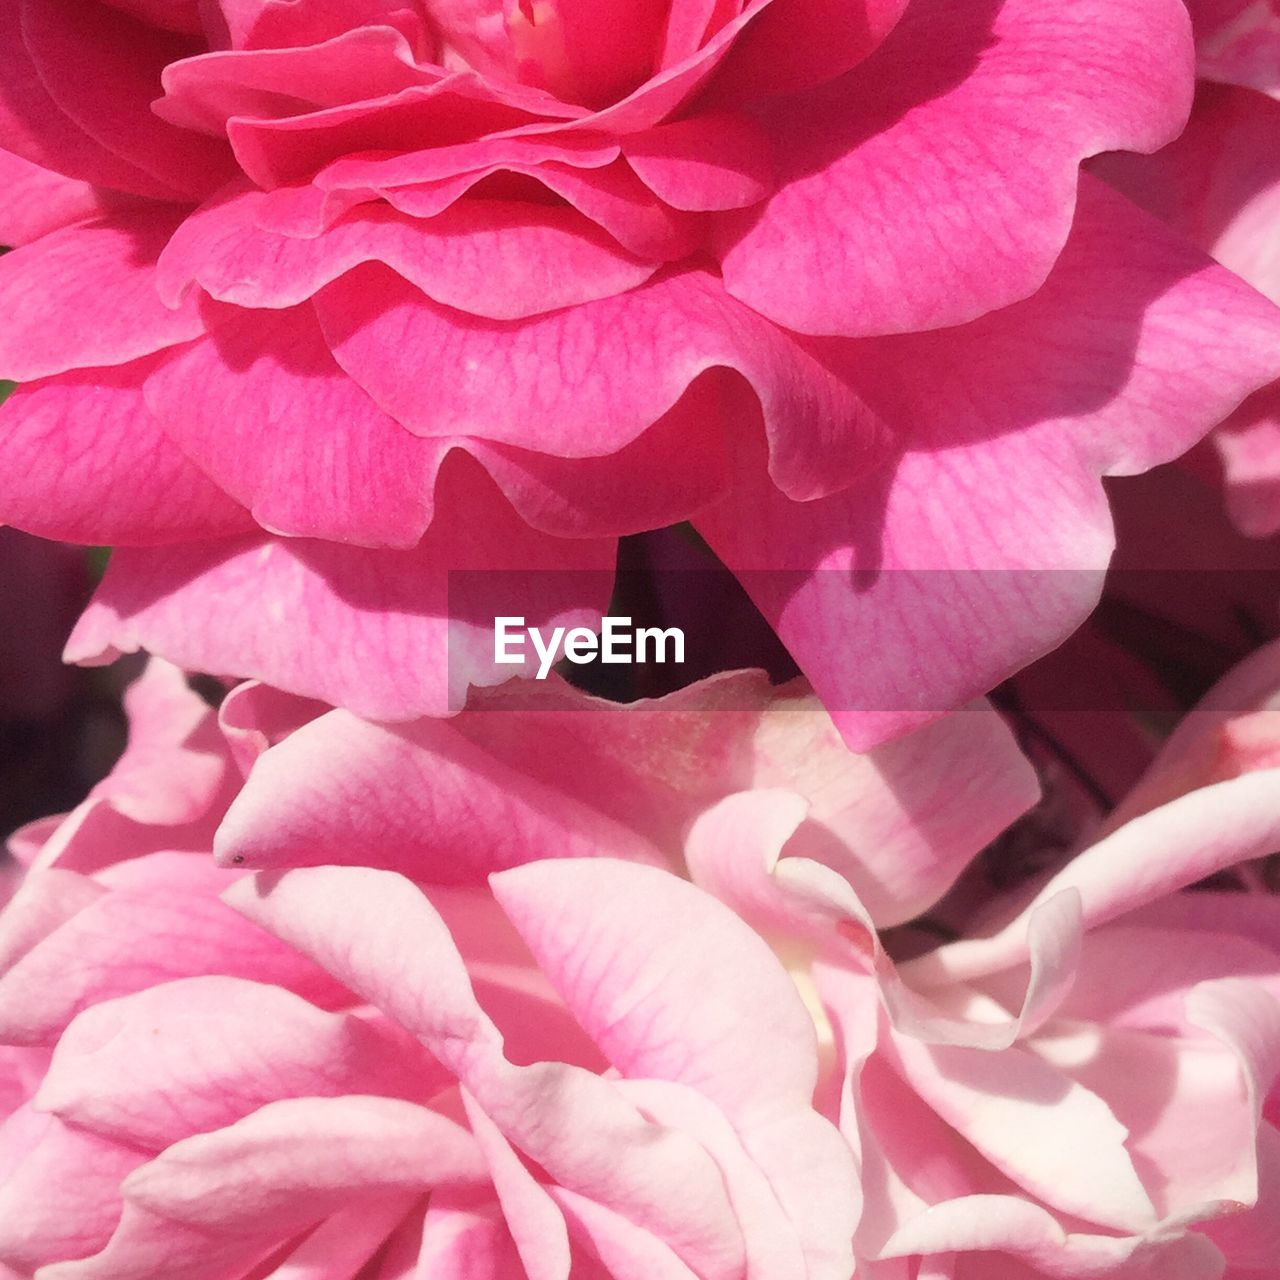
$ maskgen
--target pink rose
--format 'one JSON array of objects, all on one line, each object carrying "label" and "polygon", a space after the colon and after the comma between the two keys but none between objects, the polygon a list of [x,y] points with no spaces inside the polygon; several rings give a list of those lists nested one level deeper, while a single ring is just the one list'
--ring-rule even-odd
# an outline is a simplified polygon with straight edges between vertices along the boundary
[{"label": "pink rose", "polygon": [[[758,0],[635,5],[515,2],[22,0],[0,18],[0,233],[25,244],[0,262],[0,372],[22,380],[0,432],[0,518],[38,533],[120,547],[68,651],[89,662],[143,646],[192,668],[250,676],[384,720],[456,711],[468,686],[499,679],[475,623],[498,611],[546,621],[599,615],[618,535],[688,518],[752,592],[853,742],[866,744],[968,699],[1062,638],[1094,603],[1095,573],[1040,578],[1040,569],[1101,569],[1111,541],[1099,474],[1139,470],[1180,453],[1280,368],[1275,311],[1078,168],[1100,150],[1158,148],[1180,129],[1190,93],[1191,35],[1180,0]],[[447,588],[449,569],[555,570],[494,585]],[[866,636],[858,663],[845,661],[849,636]]]},{"label": "pink rose", "polygon": [[[320,1266],[328,1277],[406,1278],[418,1265],[443,1280],[565,1275],[605,1277],[750,1275],[848,1280],[856,1205],[853,1154],[811,1102],[820,1067],[814,1024],[783,963],[724,905],[665,870],[610,858],[542,861],[449,889],[366,868],[309,868],[256,884],[187,849],[207,838],[243,763],[318,709],[264,688],[243,688],[223,711],[225,738],[177,672],[154,664],[130,695],[134,734],[121,766],[74,815],[27,832],[18,843],[30,870],[0,920],[0,1261],[5,1277],[221,1280],[290,1275]],[[846,754],[832,733],[821,754]]]}]

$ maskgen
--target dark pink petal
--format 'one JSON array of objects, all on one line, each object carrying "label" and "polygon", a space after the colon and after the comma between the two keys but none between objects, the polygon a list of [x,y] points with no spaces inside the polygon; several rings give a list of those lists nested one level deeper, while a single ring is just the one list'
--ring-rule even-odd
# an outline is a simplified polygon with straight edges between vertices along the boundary
[{"label": "dark pink petal", "polygon": [[1243,85],[1274,95],[1280,92],[1280,15],[1273,0],[1188,0],[1197,39],[1197,72],[1203,78],[1224,83]]},{"label": "dark pink petal", "polygon": [[[227,30],[227,44],[234,49],[275,49],[307,46],[324,42],[355,28],[405,21],[407,7],[404,0],[217,0]],[[204,10],[205,23],[211,24],[213,16]]]},{"label": "dark pink petal", "polygon": [[97,3],[87,4],[77,0],[20,0],[23,40],[41,80],[57,106],[89,136],[181,197],[201,198],[233,176],[232,158],[225,144],[174,128],[150,111],[151,101],[159,95],[163,67],[195,51],[192,41],[143,24]]},{"label": "dark pink petal", "polygon": [[907,6],[907,0],[776,0],[749,25],[735,42],[713,84],[712,99],[754,100],[813,87],[834,79],[860,63],[888,35]]},{"label": "dark pink petal", "polygon": [[[783,169],[781,189],[758,214],[746,215],[723,240],[724,279],[730,293],[778,322],[803,332],[856,335],[912,331],[962,323],[1027,296],[1042,283],[1072,226],[1078,163],[1089,155],[1112,149],[1153,150],[1177,135],[1190,104],[1192,48],[1186,12],[1173,0],[1088,0],[1066,7],[1016,0],[994,7],[982,0],[924,0],[913,5],[873,58],[834,88],[773,108],[766,118]],[[1187,76],[1170,76],[1180,59]]]},{"label": "dark pink petal", "polygon": [[160,266],[165,296],[176,299],[193,280],[216,299],[246,308],[282,308],[302,302],[361,263],[383,262],[437,302],[492,319],[511,320],[608,297],[640,285],[652,275],[656,264],[638,261],[573,210],[525,203],[471,200],[426,220],[414,220],[384,205],[357,208],[341,217],[317,237],[304,239],[282,236],[262,229],[253,219],[262,194],[252,193],[211,210],[219,229],[205,228],[198,213],[173,239]]},{"label": "dark pink petal", "polygon": [[[752,394],[724,370],[699,375],[676,404],[633,442],[602,458],[563,458],[550,454],[472,439],[463,447],[480,461],[523,519],[534,528],[561,537],[593,537],[623,535],[657,528],[683,520],[725,493],[729,480],[726,439],[735,423],[734,409]],[[681,465],[672,474],[671,458],[678,457]]]},{"label": "dark pink petal", "polygon": [[89,544],[144,545],[179,539],[226,536],[254,527],[249,513],[212,482],[163,432],[143,401],[142,384],[156,362],[149,358],[119,368],[73,372],[18,388],[0,411],[0,521],[46,537]]},{"label": "dark pink petal", "polygon": [[418,66],[407,38],[391,25],[352,29],[328,41],[299,48],[254,51],[220,50],[169,63],[163,70],[163,93],[154,104],[155,114],[179,127],[214,136],[225,135],[228,120],[237,117],[271,118],[293,116],[307,109],[332,107],[439,81],[439,71]]},{"label": "dark pink petal", "polygon": [[23,39],[20,4],[15,0],[0,8],[0,146],[34,164],[70,178],[118,191],[165,200],[173,200],[178,193],[170,186],[117,155],[90,136],[55,103],[31,59]]},{"label": "dark pink petal", "polygon": [[97,217],[105,212],[112,195],[88,183],[65,177],[4,150],[0,150],[0,244],[12,247],[22,245],[74,223]]},{"label": "dark pink petal", "polygon": [[413,548],[431,523],[436,475],[453,441],[425,441],[410,434],[378,408],[335,364],[309,306],[277,312],[231,311],[220,314],[211,335],[164,360],[146,380],[145,397],[166,435],[236,502],[244,504],[260,527],[289,536],[317,538],[363,546]]},{"label": "dark pink petal", "polygon": [[194,35],[204,35],[204,29],[200,15],[202,0],[103,0],[111,7],[140,19],[150,25],[173,31]]},{"label": "dark pink petal", "polygon": [[382,151],[408,152],[421,149],[423,139],[429,138],[444,147],[530,126],[545,127],[548,120],[571,120],[585,116],[583,109],[568,106],[540,92],[486,82],[470,72],[440,73],[436,83],[349,105],[326,108],[278,120],[233,119],[227,126],[231,144],[243,173],[265,190],[312,176],[334,161],[359,152]]},{"label": "dark pink petal", "polygon": [[297,697],[256,682],[246,682],[233,688],[223,700],[218,712],[218,724],[233,759],[242,777],[247,777],[253,764],[266,750],[329,709],[325,704]]},{"label": "dark pink petal", "polygon": [[163,303],[157,290],[155,263],[162,248],[182,221],[183,211],[172,206],[159,206],[60,230],[0,258],[0,306],[7,320],[0,330],[0,375],[21,382],[88,366],[116,366],[195,338],[205,329],[193,302],[172,309]]},{"label": "dark pink petal", "polygon": [[517,174],[532,178],[604,230],[630,252],[650,262],[676,262],[692,253],[705,237],[699,216],[676,210],[657,198],[622,159],[601,168],[587,168],[555,161],[535,162],[512,160],[463,175],[420,184],[382,189],[383,198],[393,207],[416,218],[432,218],[455,203],[473,187],[495,172]]},{"label": "dark pink petal", "polygon": [[[843,475],[866,466],[883,430],[873,412],[802,341],[766,323],[725,296],[713,278],[695,271],[669,276],[627,294],[518,323],[485,321],[437,306],[391,272],[370,266],[353,272],[317,294],[316,307],[327,338],[340,364],[383,408],[412,431],[425,435],[467,434],[569,458],[609,454],[631,442],[678,400],[688,385],[704,370],[721,367],[739,370],[759,395],[770,440],[775,444],[774,475],[778,483],[807,493],[818,481],[816,460],[841,457]],[[418,364],[441,373],[426,396],[420,379],[404,377],[404,369]],[[556,353],[556,378],[546,377],[548,352]],[[813,421],[824,423],[823,440],[813,444]],[[505,388],[500,401],[491,395],[494,385]]]},{"label": "dark pink petal", "polygon": [[557,129],[526,130],[410,151],[345,155],[316,174],[315,185],[323,191],[369,188],[375,190],[428,183],[465,174],[489,173],[514,164],[527,165],[534,173],[541,164],[553,163],[591,169],[610,164],[621,153],[618,144],[607,137],[585,133],[569,134]]},{"label": "dark pink petal", "polygon": [[718,32],[721,27],[739,15],[743,7],[743,0],[672,0],[665,28],[660,65],[664,68],[676,65],[695,54],[704,43]]},{"label": "dark pink petal", "polygon": [[[437,493],[439,516],[418,547],[410,551],[374,551],[303,539],[248,538],[145,551],[122,549],[114,555],[100,589],[68,642],[68,660],[93,662],[144,647],[192,670],[228,671],[264,680],[285,691],[341,705],[373,720],[450,714],[461,706],[469,683],[492,684],[518,674],[520,668],[493,664],[493,617],[524,614],[531,626],[578,625],[597,620],[609,594],[614,549],[611,542],[550,539],[529,529],[492,490],[490,482],[460,460],[444,497]],[[465,510],[466,519],[454,518],[455,501]]]},{"label": "dark pink petal", "polygon": [[710,113],[663,125],[624,140],[623,152],[629,164],[649,189],[676,209],[707,211],[740,208],[759,203],[773,188],[774,168],[769,136],[746,116],[723,113]]},{"label": "dark pink petal", "polygon": [[1258,538],[1270,537],[1280,532],[1280,383],[1276,383],[1248,399],[1213,435],[1212,443],[1221,458],[1227,486],[1226,505],[1233,521],[1245,535]]},{"label": "dark pink petal", "polygon": [[[1092,609],[1113,542],[1100,475],[1135,472],[1177,455],[1274,371],[1280,355],[1276,312],[1245,286],[1095,181],[1084,182],[1073,237],[1046,285],[1028,301],[956,329],[846,346],[849,373],[889,424],[901,423],[902,456],[844,493],[803,505],[778,496],[759,463],[741,477],[735,496],[696,518],[699,529],[772,621],[857,749],[992,687],[1031,658],[1057,644]],[[868,637],[858,664],[827,662],[858,634]]]}]

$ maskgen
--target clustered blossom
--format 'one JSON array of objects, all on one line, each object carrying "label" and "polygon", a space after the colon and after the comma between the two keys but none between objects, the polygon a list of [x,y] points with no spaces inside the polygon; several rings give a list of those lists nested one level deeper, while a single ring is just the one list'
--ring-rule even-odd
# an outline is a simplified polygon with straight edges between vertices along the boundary
[{"label": "clustered blossom", "polygon": [[[1060,640],[1091,608],[1112,541],[1099,475],[1137,471],[1180,454],[1280,368],[1280,329],[1263,299],[1079,166],[1097,152],[1153,151],[1178,135],[1191,98],[1192,32],[1181,0],[679,0],[669,5],[573,0],[177,0],[21,0],[0,26],[0,236],[22,245],[0,262],[0,375],[23,383],[2,412],[0,519],[41,535],[118,548],[67,652],[88,662],[144,647],[189,668],[255,678],[383,720],[457,711],[467,690],[508,676],[460,619],[497,612],[541,620],[600,616],[618,536],[687,518],[744,582],[855,745],[866,745],[980,693]],[[848,635],[865,638],[859,664],[836,656]],[[486,570],[546,570],[491,584]]]},{"label": "clustered blossom", "polygon": [[[87,666],[142,652],[97,689],[128,730],[116,765],[68,812],[22,825],[0,864],[0,1280],[1273,1280],[1280,1275],[1280,308],[1279,0],[8,0],[0,26],[0,524],[0,747],[80,739],[52,797],[89,766],[91,733],[68,712],[81,676],[51,668],[52,632]],[[644,608],[718,618],[728,589],[752,623],[667,683],[567,676],[497,662],[495,627],[593,628],[626,599]],[[672,588],[663,565],[701,566]],[[707,564],[720,586],[692,601]]]},{"label": "clustered blossom", "polygon": [[[1280,1141],[1269,1096],[1280,1067],[1280,941],[1270,898],[1181,888],[1280,847],[1280,646],[1240,669],[1190,718],[1099,839],[1021,904],[995,901],[975,933],[896,966],[879,935],[936,902],[979,848],[1036,799],[1036,779],[996,715],[980,703],[864,757],[850,754],[814,697],[741,672],[656,702],[612,707],[560,686],[485,698],[457,720],[380,729],[253,684],[235,691],[216,718],[173,669],[154,663],[130,693],[132,740],[118,768],[77,811],[19,834],[24,880],[0,922],[0,1037],[6,1119],[0,1130],[0,1261],[17,1277],[283,1277],[313,1266],[334,1277],[687,1276],[846,1277],[915,1257],[936,1276],[1173,1276],[1270,1275],[1280,1183]],[[569,765],[585,742],[601,743],[593,786]],[[353,758],[344,788],[325,766],[345,740]],[[512,754],[535,730],[549,752],[535,761]],[[377,805],[358,803],[376,772],[386,780]],[[273,831],[267,797],[298,820]]]}]

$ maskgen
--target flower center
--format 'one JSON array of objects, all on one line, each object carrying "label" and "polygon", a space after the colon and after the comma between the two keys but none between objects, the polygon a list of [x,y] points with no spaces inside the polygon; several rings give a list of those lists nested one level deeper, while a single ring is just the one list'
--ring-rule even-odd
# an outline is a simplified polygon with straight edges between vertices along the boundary
[{"label": "flower center", "polygon": [[625,95],[653,74],[659,64],[670,0],[427,0],[426,8],[442,38],[444,65],[470,67],[491,78],[514,81],[546,90],[562,100],[598,108]]}]

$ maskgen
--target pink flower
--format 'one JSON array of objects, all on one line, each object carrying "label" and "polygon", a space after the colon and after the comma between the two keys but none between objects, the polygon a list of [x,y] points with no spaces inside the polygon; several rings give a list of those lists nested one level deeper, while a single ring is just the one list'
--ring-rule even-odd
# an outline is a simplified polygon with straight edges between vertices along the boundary
[{"label": "pink flower", "polygon": [[1214,1279],[1271,1275],[1277,1254],[1280,1159],[1276,1081],[1280,1071],[1280,915],[1274,895],[1179,890],[1225,868],[1240,867],[1251,885],[1251,861],[1280,849],[1280,646],[1271,646],[1230,675],[1183,726],[1095,843],[1029,890],[992,904],[966,936],[901,965],[892,963],[851,886],[790,847],[806,807],[781,791],[732,796],[700,819],[687,844],[692,875],[762,927],[810,941],[815,996],[831,1019],[841,1129],[859,1154],[863,1203],[854,1249],[871,1274],[916,1274],[967,1280],[990,1276]]},{"label": "pink flower", "polygon": [[[254,676],[382,720],[444,713],[499,676],[469,625],[496,611],[547,621],[599,613],[617,536],[688,517],[748,587],[854,743],[868,743],[970,698],[1063,637],[1092,605],[1097,581],[1080,573],[1047,590],[1039,569],[1101,569],[1111,544],[1099,474],[1138,470],[1180,453],[1277,369],[1277,316],[1234,280],[1088,176],[1079,161],[1102,150],[1159,148],[1181,128],[1190,87],[1191,35],[1179,0],[758,0],[636,5],[510,2],[23,0],[0,25],[0,233],[25,244],[0,262],[0,372],[22,380],[0,435],[0,518],[38,533],[120,547],[68,651],[83,661],[145,646],[191,668]],[[556,570],[518,578],[450,597],[449,569]],[[857,664],[844,660],[849,636],[868,636]]]},{"label": "pink flower", "polygon": [[[0,1265],[10,1277],[220,1280],[306,1273],[391,1280],[421,1268],[439,1278],[575,1275],[848,1278],[856,1204],[853,1153],[811,1103],[820,1065],[814,1024],[783,963],[725,906],[668,871],[611,858],[546,860],[448,889],[365,868],[308,868],[265,882],[221,870],[194,851],[224,807],[236,766],[317,709],[260,687],[242,690],[223,713],[226,740],[175,671],[154,665],[130,694],[134,734],[122,764],[76,814],[18,841],[31,869],[0,922]],[[118,847],[127,830],[138,856]]]}]

